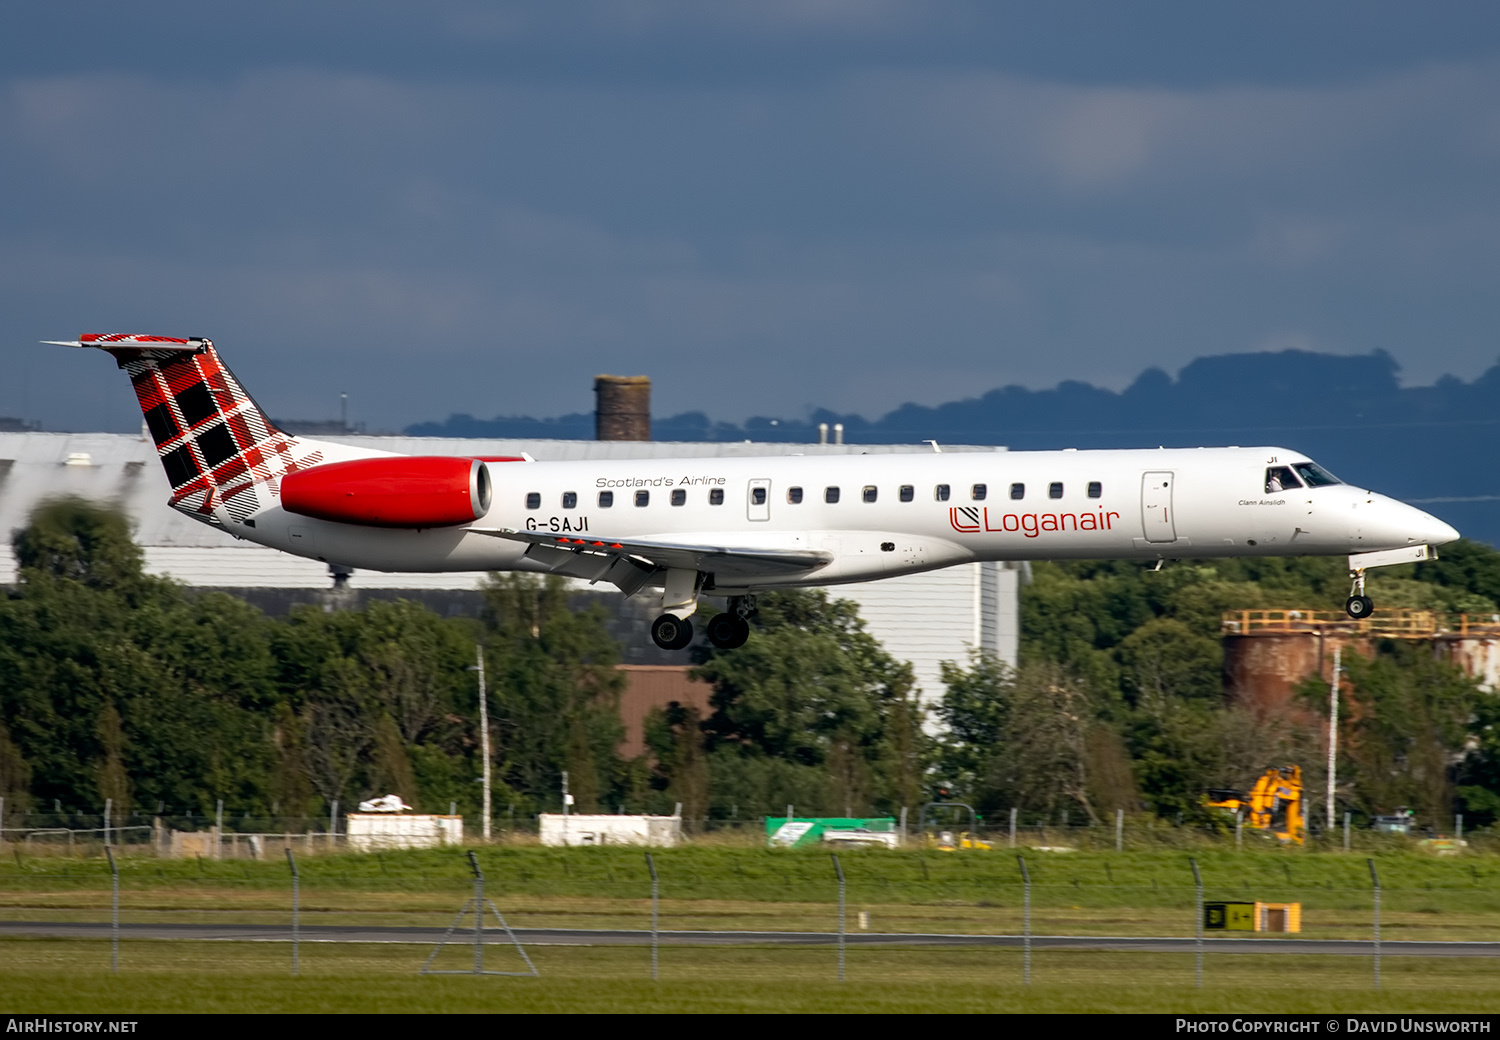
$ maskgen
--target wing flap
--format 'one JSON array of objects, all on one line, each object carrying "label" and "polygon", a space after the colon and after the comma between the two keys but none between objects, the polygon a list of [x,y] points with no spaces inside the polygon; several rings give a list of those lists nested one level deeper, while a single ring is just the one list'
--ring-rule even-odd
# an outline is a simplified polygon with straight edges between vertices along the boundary
[{"label": "wing flap", "polygon": [[592,580],[608,580],[617,584],[615,562],[624,560],[651,568],[695,570],[724,577],[760,578],[786,576],[812,571],[833,561],[833,554],[821,550],[748,547],[671,542],[646,539],[623,540],[565,536],[548,533],[497,529],[470,528],[475,533],[530,543],[527,554],[555,571]]}]

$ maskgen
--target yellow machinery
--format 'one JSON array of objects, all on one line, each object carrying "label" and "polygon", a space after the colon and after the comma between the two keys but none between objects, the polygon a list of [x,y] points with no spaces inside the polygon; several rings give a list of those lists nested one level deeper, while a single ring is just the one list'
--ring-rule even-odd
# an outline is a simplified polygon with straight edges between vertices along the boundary
[{"label": "yellow machinery", "polygon": [[927,836],[927,846],[942,851],[979,850],[987,851],[991,849],[991,844],[980,840],[971,833],[966,831],[957,833],[945,830]]},{"label": "yellow machinery", "polygon": [[1245,822],[1257,829],[1271,831],[1282,842],[1304,844],[1306,832],[1303,802],[1303,787],[1300,766],[1292,765],[1284,768],[1270,767],[1262,774],[1248,793],[1223,789],[1210,790],[1206,798],[1206,805],[1235,813],[1243,813]]}]

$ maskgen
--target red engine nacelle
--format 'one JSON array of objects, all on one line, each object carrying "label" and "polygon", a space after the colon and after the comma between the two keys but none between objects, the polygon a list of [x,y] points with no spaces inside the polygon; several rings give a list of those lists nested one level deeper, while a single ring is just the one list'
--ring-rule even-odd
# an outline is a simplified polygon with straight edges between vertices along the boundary
[{"label": "red engine nacelle", "polygon": [[281,505],[289,512],[330,521],[379,527],[424,528],[459,525],[485,516],[493,494],[487,465],[480,459],[430,456],[373,458],[325,464],[287,474],[280,480]]}]

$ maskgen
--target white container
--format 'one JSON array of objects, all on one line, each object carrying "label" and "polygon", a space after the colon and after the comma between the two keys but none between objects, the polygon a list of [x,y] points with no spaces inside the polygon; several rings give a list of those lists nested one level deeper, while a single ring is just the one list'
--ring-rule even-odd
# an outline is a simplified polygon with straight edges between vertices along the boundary
[{"label": "white container", "polygon": [[346,847],[353,851],[368,852],[382,850],[427,848],[461,844],[463,839],[463,821],[461,816],[415,815],[384,813],[351,813],[346,816]]},{"label": "white container", "polygon": [[577,846],[615,844],[654,846],[675,846],[681,841],[681,817],[591,814],[540,814],[540,843],[551,846]]}]

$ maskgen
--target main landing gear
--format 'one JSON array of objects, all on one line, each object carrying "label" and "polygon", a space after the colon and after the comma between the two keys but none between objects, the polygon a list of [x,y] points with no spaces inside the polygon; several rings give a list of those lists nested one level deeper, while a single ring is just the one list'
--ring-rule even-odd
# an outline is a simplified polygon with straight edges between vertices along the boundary
[{"label": "main landing gear", "polygon": [[673,614],[663,614],[651,624],[651,636],[659,648],[666,650],[677,650],[685,648],[693,638],[693,624],[686,618],[680,618]]},{"label": "main landing gear", "polygon": [[[730,597],[725,611],[714,616],[705,624],[705,632],[710,643],[718,649],[734,649],[744,645],[748,638],[750,627],[749,622],[757,613],[753,600],[746,596]],[[693,629],[691,622],[668,612],[657,618],[651,627],[652,638],[661,649],[676,650],[686,647],[692,641]]]},{"label": "main landing gear", "polygon": [[710,641],[718,649],[733,649],[744,645],[749,636],[749,622],[757,613],[752,599],[747,596],[729,597],[726,611],[714,616],[707,624],[707,634]]}]

